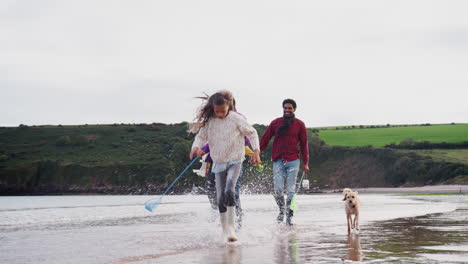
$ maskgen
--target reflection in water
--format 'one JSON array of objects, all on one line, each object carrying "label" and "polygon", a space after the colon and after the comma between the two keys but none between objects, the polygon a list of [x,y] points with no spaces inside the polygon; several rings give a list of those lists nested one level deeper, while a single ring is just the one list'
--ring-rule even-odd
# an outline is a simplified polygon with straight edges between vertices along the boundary
[{"label": "reflection in water", "polygon": [[229,264],[239,264],[241,259],[240,257],[241,247],[234,245],[226,245],[226,247],[220,250],[224,250],[221,261],[216,263]]},{"label": "reflection in water", "polygon": [[241,253],[242,247],[238,244],[226,244],[223,246],[218,248],[214,248],[203,254],[204,255],[201,259],[200,263],[213,264],[238,264],[242,263]]},{"label": "reflection in water", "polygon": [[274,253],[275,255],[275,263],[279,264],[290,263],[299,263],[299,250],[298,241],[297,237],[296,232],[289,232],[282,236],[278,236],[277,240],[276,249]]},{"label": "reflection in water", "polygon": [[383,222],[378,222],[368,227],[367,233],[365,237],[364,248],[370,248],[370,251],[366,251],[366,259],[388,259],[395,258],[395,260],[390,262],[401,263],[468,263],[468,254],[466,250],[468,247],[468,209],[461,208],[451,212],[431,214],[422,216],[407,218],[401,218]]},{"label": "reflection in water", "polygon": [[361,244],[359,234],[348,234],[347,239],[347,260],[356,261],[362,261],[363,257],[361,248]]},{"label": "reflection in water", "polygon": [[241,247],[234,245],[227,245],[225,249],[224,247],[224,253],[222,259],[222,264],[239,264],[241,259],[240,257]]}]

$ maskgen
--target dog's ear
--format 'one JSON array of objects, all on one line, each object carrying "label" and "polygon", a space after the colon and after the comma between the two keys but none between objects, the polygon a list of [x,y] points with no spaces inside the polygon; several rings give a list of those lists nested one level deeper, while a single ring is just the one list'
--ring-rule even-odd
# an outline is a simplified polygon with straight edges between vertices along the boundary
[{"label": "dog's ear", "polygon": [[345,201],[347,198],[347,193],[344,193],[343,201]]},{"label": "dog's ear", "polygon": [[358,193],[358,191],[355,191],[356,196]]}]

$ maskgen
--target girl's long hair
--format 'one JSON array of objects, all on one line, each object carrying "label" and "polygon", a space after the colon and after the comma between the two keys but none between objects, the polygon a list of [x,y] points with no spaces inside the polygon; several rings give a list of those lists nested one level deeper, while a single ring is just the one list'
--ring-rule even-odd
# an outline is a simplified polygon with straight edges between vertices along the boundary
[{"label": "girl's long hair", "polygon": [[202,105],[198,108],[196,116],[193,121],[189,126],[189,132],[194,134],[198,132],[201,128],[205,126],[209,119],[215,115],[214,110],[214,105],[222,105],[227,104],[229,107],[229,111],[235,110],[233,94],[229,91],[225,90],[222,90],[210,96],[205,93],[205,96],[195,97],[203,100]]}]

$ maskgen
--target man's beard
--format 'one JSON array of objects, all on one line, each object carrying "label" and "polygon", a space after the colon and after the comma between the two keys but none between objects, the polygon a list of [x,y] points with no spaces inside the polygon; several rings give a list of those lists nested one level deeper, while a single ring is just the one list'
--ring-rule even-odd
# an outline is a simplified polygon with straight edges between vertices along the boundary
[{"label": "man's beard", "polygon": [[277,132],[277,136],[281,136],[285,134],[288,131],[291,124],[295,118],[295,116],[293,112],[291,115],[283,115],[283,121],[284,121],[282,125],[278,128]]}]

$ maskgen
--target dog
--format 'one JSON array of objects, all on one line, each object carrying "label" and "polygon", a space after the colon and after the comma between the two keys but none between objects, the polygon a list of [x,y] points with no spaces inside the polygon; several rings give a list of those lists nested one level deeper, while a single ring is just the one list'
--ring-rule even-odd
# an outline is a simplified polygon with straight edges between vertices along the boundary
[{"label": "dog", "polygon": [[350,188],[344,188],[343,191],[343,201],[347,200],[346,199],[346,194],[352,191]]},{"label": "dog", "polygon": [[[360,202],[357,191],[353,191],[349,188],[345,188],[343,191],[343,201],[345,201],[345,209],[347,220],[347,221],[348,234],[350,234],[352,228],[353,229],[359,231],[359,214]],[[353,220],[352,215],[354,215],[354,219]]]}]

